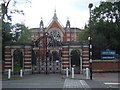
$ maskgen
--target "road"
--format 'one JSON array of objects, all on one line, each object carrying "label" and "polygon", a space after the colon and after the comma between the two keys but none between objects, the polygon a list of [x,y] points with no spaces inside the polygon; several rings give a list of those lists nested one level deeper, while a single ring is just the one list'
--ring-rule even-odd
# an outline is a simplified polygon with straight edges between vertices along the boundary
[{"label": "road", "polygon": [[[49,88],[54,89],[52,88],[57,89],[55,88],[62,90],[67,90],[71,88],[84,88],[91,90],[91,88],[118,88],[118,84],[115,80],[118,80],[114,78],[116,77],[116,74],[111,74],[113,77],[110,76],[110,73],[108,73],[108,76],[106,79],[105,77],[107,74],[103,73],[105,74],[100,73],[98,74],[93,74],[93,80],[87,80],[85,79],[85,75],[81,74],[81,75],[79,74],[75,75],[75,77],[73,80],[70,75],[67,79],[65,75],[57,74],[47,74],[49,75],[43,74],[39,74],[25,75],[22,79],[16,80],[7,80],[3,81],[2,85],[3,90],[4,90],[5,87],[5,90],[8,88],[10,89],[10,88],[17,88],[17,89],[18,90],[18,88],[27,88],[24,90],[28,89],[29,90],[31,89],[32,90],[37,90],[39,88],[41,90],[43,88]],[[110,78],[109,77],[114,79],[107,79]],[[104,74],[105,76],[103,76]],[[12,89],[10,90],[14,90]]]}]

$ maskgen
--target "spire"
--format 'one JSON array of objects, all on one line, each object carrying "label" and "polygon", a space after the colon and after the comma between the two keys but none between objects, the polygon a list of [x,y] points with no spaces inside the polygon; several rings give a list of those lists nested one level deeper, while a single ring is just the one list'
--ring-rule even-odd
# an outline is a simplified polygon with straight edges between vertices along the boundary
[{"label": "spire", "polygon": [[70,23],[69,18],[67,18],[66,27],[66,28],[70,28]]},{"label": "spire", "polygon": [[57,17],[56,10],[55,8],[53,19],[56,20],[57,20]]},{"label": "spire", "polygon": [[40,27],[40,29],[43,29],[44,28],[44,24],[41,16]]}]

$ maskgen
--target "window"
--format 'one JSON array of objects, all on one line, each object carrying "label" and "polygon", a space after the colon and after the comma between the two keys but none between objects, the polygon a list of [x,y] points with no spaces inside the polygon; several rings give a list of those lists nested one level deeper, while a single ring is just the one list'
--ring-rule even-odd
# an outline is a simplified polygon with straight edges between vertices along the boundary
[{"label": "window", "polygon": [[51,30],[50,35],[54,37],[54,39],[56,39],[58,41],[62,40],[61,39],[61,35],[59,31],[55,29],[53,30]]}]

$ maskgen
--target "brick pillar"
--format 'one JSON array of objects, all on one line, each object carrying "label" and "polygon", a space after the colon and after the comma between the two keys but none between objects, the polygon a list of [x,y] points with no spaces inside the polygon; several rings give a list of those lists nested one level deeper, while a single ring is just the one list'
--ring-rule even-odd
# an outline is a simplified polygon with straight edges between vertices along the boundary
[{"label": "brick pillar", "polygon": [[68,46],[63,46],[62,53],[62,68],[63,74],[65,72],[66,68],[69,68],[69,50]]},{"label": "brick pillar", "polygon": [[24,53],[24,68],[25,74],[28,74],[32,72],[32,50],[31,46],[25,46]]},{"label": "brick pillar", "polygon": [[89,46],[87,45],[83,45],[82,54],[82,60],[83,58],[82,64],[83,66],[82,67],[84,72],[86,69],[87,68],[89,68]]},{"label": "brick pillar", "polygon": [[8,71],[8,69],[12,69],[12,59],[10,46],[5,46],[5,56],[4,67],[4,71]]}]

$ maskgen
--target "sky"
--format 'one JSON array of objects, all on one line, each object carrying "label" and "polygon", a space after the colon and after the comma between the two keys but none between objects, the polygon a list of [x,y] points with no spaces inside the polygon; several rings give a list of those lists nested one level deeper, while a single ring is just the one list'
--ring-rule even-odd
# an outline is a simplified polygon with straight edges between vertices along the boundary
[{"label": "sky", "polygon": [[[69,18],[70,24],[71,22],[71,27],[77,27],[81,29],[84,28],[85,24],[87,24],[89,19],[89,9],[88,7],[89,3],[93,3],[93,8],[91,9],[94,9],[94,7],[99,6],[101,0],[29,0],[32,2],[30,3],[25,3],[24,0],[19,0],[19,3],[17,3],[15,8],[24,10],[25,15],[15,14],[11,15],[13,16],[13,21],[11,22],[16,23],[22,23],[29,27],[30,28],[38,28],[39,26],[39,24],[42,16],[43,23],[44,21],[44,26],[47,26],[52,18],[54,14],[55,9],[56,10],[57,16],[60,22],[64,27],[66,24],[67,19]],[[13,7],[12,5],[9,5],[9,7],[12,11]],[[12,4],[12,2],[10,3]]]}]

